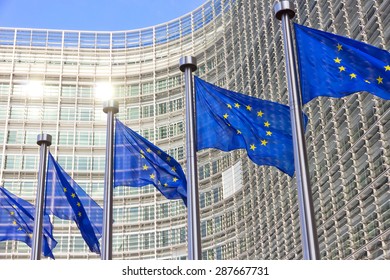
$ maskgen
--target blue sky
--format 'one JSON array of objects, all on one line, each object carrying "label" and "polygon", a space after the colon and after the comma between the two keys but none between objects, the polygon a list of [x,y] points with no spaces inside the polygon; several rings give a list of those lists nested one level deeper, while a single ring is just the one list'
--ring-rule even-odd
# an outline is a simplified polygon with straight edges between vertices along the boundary
[{"label": "blue sky", "polygon": [[111,31],[128,30],[152,26],[157,24],[166,22],[181,16],[197,8],[209,0],[0,0],[0,27],[15,27],[34,28],[55,29],[76,30]]}]

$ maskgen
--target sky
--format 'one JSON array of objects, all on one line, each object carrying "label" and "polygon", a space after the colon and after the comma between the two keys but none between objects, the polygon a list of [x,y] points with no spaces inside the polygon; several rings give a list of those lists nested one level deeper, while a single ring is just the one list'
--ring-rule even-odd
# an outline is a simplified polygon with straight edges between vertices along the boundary
[{"label": "sky", "polygon": [[101,31],[112,31],[129,30],[153,26],[162,23],[175,19],[192,11],[209,0],[0,0],[0,27],[40,28],[45,29],[78,30]]}]

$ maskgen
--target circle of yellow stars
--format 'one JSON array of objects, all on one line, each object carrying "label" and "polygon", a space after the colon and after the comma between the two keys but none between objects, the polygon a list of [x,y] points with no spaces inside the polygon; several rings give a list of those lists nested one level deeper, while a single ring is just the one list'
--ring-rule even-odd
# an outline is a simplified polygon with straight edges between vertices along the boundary
[{"label": "circle of yellow stars", "polygon": [[[348,71],[346,67],[342,65],[342,59],[337,56],[337,57],[333,59],[336,64],[340,65],[339,67],[338,65],[339,73]],[[380,75],[378,75],[377,79],[376,77],[376,82],[378,85],[383,84],[383,80],[384,78]],[[350,79],[353,80],[358,78],[358,76],[357,74],[352,72],[352,73],[349,74]],[[337,52],[339,52],[343,51],[343,47],[342,45],[338,43],[336,47],[337,48]],[[390,65],[384,65],[383,67],[385,71],[385,72],[390,71]],[[364,82],[371,84],[371,81],[364,79]]]},{"label": "circle of yellow stars", "polygon": [[[24,231],[27,236],[31,239],[32,239],[33,235],[33,233],[29,232],[28,232],[22,228],[22,226],[17,222],[16,217],[14,220],[13,218],[12,225],[13,225],[17,227],[17,231]],[[10,216],[15,217],[15,211],[11,211],[9,212]],[[12,206],[15,210],[17,206],[16,205],[12,205]]]},{"label": "circle of yellow stars", "polygon": [[[151,168],[146,164],[145,163],[142,167],[142,168],[143,171],[147,171]],[[154,173],[150,173],[148,177],[154,181],[155,177],[156,179],[156,174]],[[141,158],[145,159],[145,152],[142,150],[140,150],[140,154]],[[170,156],[166,156],[165,161],[168,163],[170,163],[172,159]],[[175,183],[180,179],[174,176],[173,178],[172,176],[172,182]],[[167,187],[169,187],[169,185],[166,181],[164,184],[161,182],[159,182],[162,186]],[[177,170],[175,166],[171,166],[171,171],[176,172],[176,170]],[[147,153],[151,153],[153,152],[152,149],[148,148],[146,150]],[[162,155],[162,152],[159,150],[158,149],[156,153],[160,156]]]},{"label": "circle of yellow stars", "polygon": [[[72,192],[70,196],[71,196],[72,199],[78,199],[77,195],[74,193],[76,192]],[[82,205],[80,201],[78,200],[76,203],[77,207],[79,207],[79,209]],[[79,211],[77,212],[77,216],[81,218],[82,217],[82,213],[83,212]],[[66,187],[64,187],[63,190],[66,196],[67,196],[66,194],[68,191]]]},{"label": "circle of yellow stars", "polygon": [[[267,146],[269,140],[263,139],[258,144],[261,146]],[[227,121],[226,122],[228,126],[231,126],[229,122],[228,121],[229,115],[230,114],[226,113],[223,115],[223,119]],[[249,149],[253,151],[254,151],[258,148],[255,143],[251,143]],[[257,117],[261,118],[264,116],[264,112],[260,110],[256,112],[257,116]],[[271,124],[267,121],[265,121],[262,125],[266,128],[270,128]],[[253,107],[249,105],[245,105],[247,106],[244,106],[246,110],[251,112],[253,109]],[[270,130],[266,130],[266,134],[267,138],[272,136],[272,132]],[[239,109],[240,109],[241,105],[242,104],[236,103],[234,103],[234,108]],[[238,135],[242,135],[242,131],[238,129],[236,129],[237,136]],[[233,109],[232,105],[228,103],[229,104],[226,104],[228,109]]]}]

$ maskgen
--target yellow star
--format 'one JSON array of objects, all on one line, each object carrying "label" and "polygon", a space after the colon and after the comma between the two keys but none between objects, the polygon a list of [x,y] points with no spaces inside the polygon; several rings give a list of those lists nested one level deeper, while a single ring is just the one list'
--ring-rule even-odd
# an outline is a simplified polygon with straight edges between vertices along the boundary
[{"label": "yellow star", "polygon": [[78,212],[78,216],[81,217],[82,215],[82,213],[80,212]]},{"label": "yellow star", "polygon": [[253,144],[251,144],[250,147],[250,149],[254,151],[256,148],[257,147]]},{"label": "yellow star", "polygon": [[10,214],[12,216],[16,213],[13,211],[11,211]]},{"label": "yellow star", "polygon": [[364,81],[369,84],[371,83],[371,82],[367,80]]},{"label": "yellow star", "polygon": [[141,154],[141,158],[145,158],[144,154],[142,152]]},{"label": "yellow star", "polygon": [[384,65],[385,71],[390,71],[390,65],[386,65],[385,67]]},{"label": "yellow star", "polygon": [[223,115],[224,119],[227,119],[229,115],[227,113]]},{"label": "yellow star", "polygon": [[166,183],[165,182],[164,187],[168,187],[168,184]]},{"label": "yellow star", "polygon": [[150,153],[153,151],[149,148],[147,148],[147,152]]},{"label": "yellow star", "polygon": [[270,125],[270,123],[268,121],[264,123],[265,128],[266,127],[269,127]]},{"label": "yellow star", "polygon": [[261,142],[261,146],[262,145],[266,146],[268,142],[266,140],[262,140]]},{"label": "yellow star", "polygon": [[241,134],[243,133],[239,130],[237,130],[237,134]]},{"label": "yellow star", "polygon": [[148,170],[149,167],[145,164],[143,167],[143,170]]},{"label": "yellow star", "polygon": [[232,109],[232,106],[229,104],[227,104],[227,107],[230,109]]},{"label": "yellow star", "polygon": [[159,149],[157,152],[158,155],[161,155],[162,153]]},{"label": "yellow star", "polygon": [[12,223],[14,224],[12,225],[17,225],[17,223],[15,219]]},{"label": "yellow star", "polygon": [[268,136],[272,136],[272,132],[271,131],[267,131],[266,134]]},{"label": "yellow star", "polygon": [[339,69],[340,72],[342,72],[346,70],[347,69],[343,66],[340,66]]},{"label": "yellow star", "polygon": [[33,236],[33,234],[31,233],[27,235],[29,236],[27,237],[32,238]]},{"label": "yellow star", "polygon": [[342,45],[338,44],[337,47],[338,51],[341,51],[342,49]]},{"label": "yellow star", "polygon": [[169,162],[172,160],[170,159],[172,158],[168,157],[165,159]]},{"label": "yellow star", "polygon": [[66,192],[67,192],[67,188],[63,188],[63,191]]},{"label": "yellow star", "polygon": [[76,205],[79,207],[81,207],[81,203],[79,202],[78,201]]},{"label": "yellow star", "polygon": [[342,60],[341,59],[337,57],[338,58],[334,59],[335,63],[336,63],[340,64]]},{"label": "yellow star", "polygon": [[240,108],[240,104],[236,103],[235,104],[235,108]]},{"label": "yellow star", "polygon": [[174,177],[173,180],[173,182],[177,182],[178,180],[178,178]]},{"label": "yellow star", "polygon": [[151,179],[154,179],[155,177],[154,173],[153,175],[152,173],[150,176]]},{"label": "yellow star", "polygon": [[355,73],[351,73],[350,75],[351,79],[353,79],[357,77]]},{"label": "yellow star", "polygon": [[176,167],[173,167],[170,169],[174,172],[176,172]]},{"label": "yellow star", "polygon": [[253,108],[249,105],[245,107],[247,108],[246,109],[249,111],[253,110],[251,109]]},{"label": "yellow star", "polygon": [[257,112],[257,116],[260,117],[262,117],[264,113],[262,111],[258,111],[260,112]]},{"label": "yellow star", "polygon": [[77,196],[75,195],[77,194],[73,193],[71,194],[72,198],[75,198]]},{"label": "yellow star", "polygon": [[376,80],[378,81],[378,84],[383,84],[383,78],[379,76]]},{"label": "yellow star", "polygon": [[16,230],[20,231],[24,230],[20,227]]}]

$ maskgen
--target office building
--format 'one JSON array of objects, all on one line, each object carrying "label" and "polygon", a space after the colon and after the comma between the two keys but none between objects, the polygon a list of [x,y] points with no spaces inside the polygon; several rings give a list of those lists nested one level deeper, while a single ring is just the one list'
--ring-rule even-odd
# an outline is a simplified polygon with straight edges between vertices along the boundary
[{"label": "office building", "polygon": [[[195,56],[199,64],[195,75],[219,86],[260,98],[288,104],[281,22],[274,18],[273,0],[211,0],[190,13],[166,23],[138,30],[102,32],[9,28],[0,28],[0,178],[3,185],[12,192],[31,201],[35,199],[39,155],[36,137],[41,132],[52,134],[53,140],[50,150],[64,169],[102,206],[105,156],[106,116],[102,110],[102,102],[95,94],[102,89],[106,94],[112,86],[114,99],[119,102],[119,119],[177,159],[185,169],[185,122],[183,73],[179,69],[179,58],[185,55]],[[340,99],[318,98],[303,107],[310,119],[306,133],[307,149],[320,248],[322,259],[390,259],[390,102],[362,92]],[[302,259],[296,180],[272,167],[255,165],[248,158],[245,151],[223,152],[209,149],[198,152],[198,168],[201,216],[201,230],[203,259]],[[166,200],[152,187],[137,188],[119,187],[114,190],[114,214],[113,259],[186,259],[186,210],[181,201]],[[390,50],[390,6],[386,0],[294,0],[297,14],[294,20],[298,23],[363,41],[386,50]],[[55,234],[58,244],[54,252],[57,259],[95,259],[97,255],[88,251],[76,225],[72,222],[54,219]],[[30,248],[20,242],[0,242],[0,259],[29,259]]]}]

